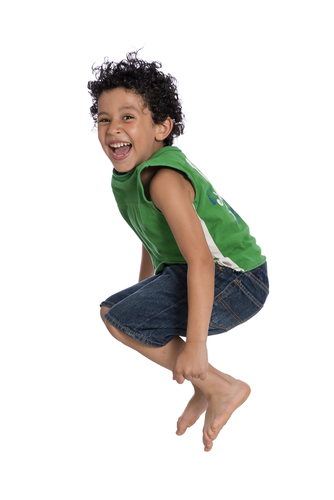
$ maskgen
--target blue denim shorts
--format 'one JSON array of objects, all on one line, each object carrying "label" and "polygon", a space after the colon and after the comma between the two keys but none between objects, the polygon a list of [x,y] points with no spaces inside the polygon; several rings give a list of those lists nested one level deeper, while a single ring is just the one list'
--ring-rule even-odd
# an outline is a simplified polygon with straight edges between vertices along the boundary
[{"label": "blue denim shorts", "polygon": [[[162,272],[113,295],[101,303],[101,307],[106,305],[109,309],[104,318],[122,332],[145,344],[158,347],[164,346],[176,336],[186,336],[188,312],[187,289],[187,264],[168,265]],[[208,334],[213,335],[225,332],[245,322],[257,313],[263,306],[269,292],[269,286],[266,262],[260,266],[249,272],[235,272],[229,268],[216,265],[215,270],[215,293]]]}]

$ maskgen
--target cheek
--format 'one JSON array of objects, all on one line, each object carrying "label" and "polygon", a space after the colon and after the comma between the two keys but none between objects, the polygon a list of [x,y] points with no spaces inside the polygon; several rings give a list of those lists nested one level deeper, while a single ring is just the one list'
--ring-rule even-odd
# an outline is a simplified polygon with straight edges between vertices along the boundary
[{"label": "cheek", "polygon": [[103,140],[103,134],[101,129],[99,127],[98,129],[98,139],[101,144],[102,144]]}]

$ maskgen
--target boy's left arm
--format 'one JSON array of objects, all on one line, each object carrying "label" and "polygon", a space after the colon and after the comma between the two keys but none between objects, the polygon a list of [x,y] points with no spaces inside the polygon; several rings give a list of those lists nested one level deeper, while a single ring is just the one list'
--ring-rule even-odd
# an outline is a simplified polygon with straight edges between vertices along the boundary
[{"label": "boy's left arm", "polygon": [[194,190],[189,181],[184,178],[179,172],[169,169],[160,169],[152,180],[150,187],[150,195],[154,204],[164,215],[172,231],[179,248],[188,265],[188,314],[187,337],[185,348],[178,357],[173,372],[173,379],[182,384],[186,380],[199,379],[203,380],[207,377],[208,361],[206,343],[214,296],[214,289],[215,269],[214,262],[199,219],[192,203]]}]

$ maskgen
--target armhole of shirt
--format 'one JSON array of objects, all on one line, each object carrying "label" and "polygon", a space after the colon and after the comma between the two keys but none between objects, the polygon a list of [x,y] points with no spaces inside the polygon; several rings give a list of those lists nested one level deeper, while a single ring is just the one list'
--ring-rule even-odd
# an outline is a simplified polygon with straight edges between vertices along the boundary
[{"label": "armhole of shirt", "polygon": [[[156,174],[159,169],[167,169],[174,170],[183,175],[186,180],[188,180],[193,188],[194,192],[194,199],[192,203],[194,204],[196,199],[197,191],[196,193],[196,188],[193,181],[185,171],[180,168],[178,168],[174,166],[172,167],[168,165],[161,165],[157,166],[153,165],[145,168],[155,168],[156,172],[152,176],[149,181],[148,190],[149,191],[150,184],[152,180]],[[154,206],[155,206],[152,200],[147,198],[141,176],[142,172],[146,169],[143,169],[140,173],[139,175],[140,181],[142,187],[143,193],[144,199],[145,197],[146,202],[150,203]],[[161,213],[161,211],[156,207],[155,207],[158,212]],[[146,191],[147,193],[147,188]]]}]

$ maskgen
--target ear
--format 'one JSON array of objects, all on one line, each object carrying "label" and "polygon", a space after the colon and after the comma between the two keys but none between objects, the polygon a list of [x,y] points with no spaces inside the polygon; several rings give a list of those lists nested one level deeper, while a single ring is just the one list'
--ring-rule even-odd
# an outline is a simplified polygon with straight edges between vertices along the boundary
[{"label": "ear", "polygon": [[173,121],[169,116],[163,123],[156,125],[156,140],[159,141],[163,141],[171,132],[173,128]]}]

